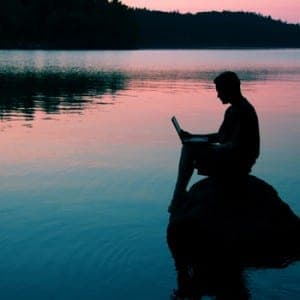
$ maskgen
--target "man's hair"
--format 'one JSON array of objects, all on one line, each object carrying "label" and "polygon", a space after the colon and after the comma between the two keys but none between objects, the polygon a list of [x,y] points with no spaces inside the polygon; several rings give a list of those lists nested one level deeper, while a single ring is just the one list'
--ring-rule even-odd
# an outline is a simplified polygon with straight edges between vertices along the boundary
[{"label": "man's hair", "polygon": [[220,87],[225,90],[232,93],[239,93],[241,92],[240,87],[240,80],[236,73],[231,71],[226,71],[217,76],[214,80],[214,84],[215,83],[217,87]]}]

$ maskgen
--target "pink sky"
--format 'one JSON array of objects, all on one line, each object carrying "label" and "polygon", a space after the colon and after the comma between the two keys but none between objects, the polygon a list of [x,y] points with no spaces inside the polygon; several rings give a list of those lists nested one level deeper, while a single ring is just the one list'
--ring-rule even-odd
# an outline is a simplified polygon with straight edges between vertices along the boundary
[{"label": "pink sky", "polygon": [[263,14],[264,15],[271,15],[273,18],[294,23],[300,23],[300,0],[228,0],[176,0],[178,1],[170,0],[122,0],[122,2],[129,6],[136,7],[145,7],[151,9],[167,11],[172,11],[177,10],[181,12],[188,12],[209,11],[213,10],[220,11],[224,10],[239,11],[250,11]]}]

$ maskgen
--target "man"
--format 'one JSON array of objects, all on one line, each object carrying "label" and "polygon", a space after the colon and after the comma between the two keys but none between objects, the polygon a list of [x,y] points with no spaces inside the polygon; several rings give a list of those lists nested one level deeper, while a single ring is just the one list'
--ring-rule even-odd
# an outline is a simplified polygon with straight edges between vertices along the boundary
[{"label": "man", "polygon": [[214,81],[216,87],[217,95],[223,104],[231,104],[225,113],[224,120],[218,132],[205,135],[193,135],[182,130],[181,137],[197,136],[207,137],[208,143],[183,143],[179,164],[177,180],[172,201],[169,207],[169,213],[179,204],[180,200],[185,193],[189,181],[192,175],[194,168],[197,168],[199,174],[211,176],[222,179],[239,178],[250,173],[251,169],[259,155],[260,141],[258,119],[254,108],[241,93],[240,84],[240,80],[234,72],[227,71],[216,77]]}]

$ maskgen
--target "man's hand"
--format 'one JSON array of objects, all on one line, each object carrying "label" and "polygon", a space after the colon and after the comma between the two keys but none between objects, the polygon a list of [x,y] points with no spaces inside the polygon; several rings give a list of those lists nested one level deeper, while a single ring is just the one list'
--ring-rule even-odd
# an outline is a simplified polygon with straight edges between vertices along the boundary
[{"label": "man's hand", "polygon": [[181,139],[189,138],[192,137],[192,133],[191,135],[189,132],[182,130],[181,129],[180,134]]}]

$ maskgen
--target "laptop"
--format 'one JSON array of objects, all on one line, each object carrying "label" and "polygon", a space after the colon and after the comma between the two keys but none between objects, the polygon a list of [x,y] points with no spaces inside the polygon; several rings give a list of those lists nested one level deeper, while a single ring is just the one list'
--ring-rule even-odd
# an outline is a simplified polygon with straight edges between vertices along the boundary
[{"label": "laptop", "polygon": [[191,135],[190,137],[182,137],[181,134],[181,130],[182,130],[175,116],[174,115],[171,119],[172,122],[179,137],[183,144],[184,143],[206,143],[208,142],[208,138],[204,136],[195,136]]}]

